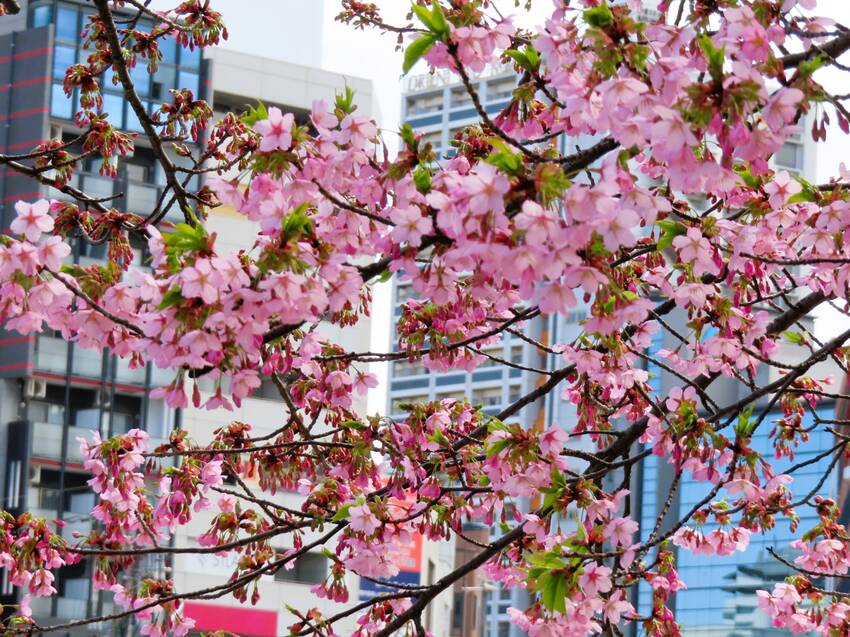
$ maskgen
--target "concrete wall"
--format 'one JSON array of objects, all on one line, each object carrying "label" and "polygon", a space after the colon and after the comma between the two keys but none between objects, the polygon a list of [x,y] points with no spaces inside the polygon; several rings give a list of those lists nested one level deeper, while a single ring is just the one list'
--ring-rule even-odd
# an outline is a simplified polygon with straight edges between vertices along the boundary
[{"label": "concrete wall", "polygon": [[329,72],[313,66],[300,65],[223,48],[214,48],[204,53],[212,62],[211,82],[216,95],[239,96],[246,103],[255,103],[260,100],[268,104],[284,105],[291,108],[309,111],[314,100],[323,99],[332,104],[336,93],[340,92],[347,82],[356,92],[357,114],[376,116],[376,106],[372,81]]}]

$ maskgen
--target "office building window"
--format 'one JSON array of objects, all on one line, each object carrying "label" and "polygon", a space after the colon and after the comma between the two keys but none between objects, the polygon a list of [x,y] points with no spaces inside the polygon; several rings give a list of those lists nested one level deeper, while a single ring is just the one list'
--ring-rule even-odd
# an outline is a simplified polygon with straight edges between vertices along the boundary
[{"label": "office building window", "polygon": [[427,401],[428,396],[424,395],[396,398],[392,400],[392,405],[391,410],[392,414],[397,414],[404,413],[405,409],[402,409],[402,405],[421,403]]},{"label": "office building window", "polygon": [[475,389],[472,393],[472,404],[481,404],[485,407],[492,406],[497,406],[502,404],[502,389],[500,385],[496,387],[481,389]]},{"label": "office building window", "polygon": [[408,361],[396,361],[393,365],[393,377],[404,377],[427,374],[428,370],[420,360],[412,362]]},{"label": "office building window", "polygon": [[798,171],[802,169],[803,155],[803,148],[801,144],[790,141],[786,141],[775,154],[774,159],[777,166],[794,171]]},{"label": "office building window", "polygon": [[31,21],[31,26],[34,28],[42,27],[50,24],[52,17],[52,6],[49,4],[42,4],[37,6],[32,7],[30,11]]},{"label": "office building window", "polygon": [[451,106],[454,107],[466,106],[472,104],[472,99],[465,87],[461,86],[452,88],[451,93]]},{"label": "office building window", "polygon": [[441,110],[443,107],[443,92],[440,90],[435,92],[413,96],[407,98],[407,115],[413,115],[423,114]]},{"label": "office building window", "polygon": [[407,301],[408,299],[415,298],[415,292],[412,285],[399,285],[396,289],[396,303],[401,304]]},{"label": "office building window", "polygon": [[452,620],[452,630],[461,630],[463,627],[464,601],[465,596],[463,592],[454,592],[454,598]]},{"label": "office building window", "polygon": [[515,77],[510,77],[501,79],[492,80],[487,83],[487,101],[490,102],[507,100],[511,98],[517,86],[517,81]]},{"label": "office building window", "polygon": [[319,584],[325,580],[328,570],[328,559],[323,555],[316,553],[305,553],[296,559],[293,567],[289,571],[281,567],[274,575],[275,580],[281,582],[289,582],[314,585]]}]

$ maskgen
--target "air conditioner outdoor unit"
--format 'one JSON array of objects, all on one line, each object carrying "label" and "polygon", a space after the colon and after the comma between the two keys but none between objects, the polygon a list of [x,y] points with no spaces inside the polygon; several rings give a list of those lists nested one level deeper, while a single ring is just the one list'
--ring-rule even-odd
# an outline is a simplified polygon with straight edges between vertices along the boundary
[{"label": "air conditioner outdoor unit", "polygon": [[24,392],[25,398],[30,399],[42,399],[46,397],[47,382],[44,378],[30,377],[25,379]]}]

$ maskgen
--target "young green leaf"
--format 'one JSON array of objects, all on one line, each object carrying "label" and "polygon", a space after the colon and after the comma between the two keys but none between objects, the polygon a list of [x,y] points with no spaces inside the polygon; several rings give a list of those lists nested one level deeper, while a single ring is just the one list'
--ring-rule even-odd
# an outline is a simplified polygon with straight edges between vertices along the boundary
[{"label": "young green leaf", "polygon": [[410,44],[405,51],[404,55],[403,70],[404,74],[408,73],[413,66],[431,49],[438,39],[436,35],[432,33],[428,33],[421,36]]}]

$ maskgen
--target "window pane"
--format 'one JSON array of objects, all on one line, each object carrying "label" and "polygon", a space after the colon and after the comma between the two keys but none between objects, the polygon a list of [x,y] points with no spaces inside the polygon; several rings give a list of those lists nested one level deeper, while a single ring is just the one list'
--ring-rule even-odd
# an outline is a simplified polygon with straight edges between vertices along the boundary
[{"label": "window pane", "polygon": [[57,45],[54,50],[53,73],[53,77],[57,79],[63,79],[65,75],[67,68],[75,63],[75,49],[72,47]]},{"label": "window pane", "polygon": [[136,66],[129,70],[131,79],[138,95],[145,97],[149,95],[150,91],[150,75],[147,70],[146,63],[142,60],[138,60]]},{"label": "window pane", "polygon": [[196,98],[199,94],[199,75],[196,73],[181,71],[179,74],[178,88],[191,90]]},{"label": "window pane", "polygon": [[[143,130],[141,124],[132,107],[128,103],[127,110],[126,130],[134,132],[142,132]],[[146,111],[150,109],[148,103],[143,101],[142,103],[145,107]]]},{"label": "window pane", "polygon": [[800,145],[786,142],[776,153],[775,158],[776,163],[782,166],[794,168],[799,168]]},{"label": "window pane", "polygon": [[51,19],[51,10],[52,8],[49,4],[47,5],[38,6],[32,9],[32,24],[34,28],[42,27],[50,23]]},{"label": "window pane", "polygon": [[124,101],[121,96],[108,93],[103,93],[103,105],[102,112],[109,114],[109,120],[116,128],[123,128],[123,116],[122,116]]},{"label": "window pane", "polygon": [[181,49],[180,57],[181,55],[180,64],[181,66],[189,68],[200,68],[201,50],[197,47],[191,50],[185,47]]},{"label": "window pane", "polygon": [[279,581],[288,581],[309,584],[317,584],[323,582],[327,574],[327,558],[322,555],[314,553],[306,553],[296,559],[294,567],[290,570],[280,569],[275,573],[275,579]]},{"label": "window pane", "polygon": [[56,21],[56,35],[57,39],[69,41],[75,41],[79,38],[80,32],[78,25],[78,12],[76,8],[65,5],[59,5]]},{"label": "window pane", "polygon": [[176,69],[172,66],[162,64],[157,70],[153,78],[153,82],[152,97],[156,99],[166,99],[169,95],[168,90],[175,88],[176,80]]},{"label": "window pane", "polygon": [[159,39],[159,48],[162,54],[162,63],[177,64],[177,57],[176,53],[177,49],[177,43],[173,38]]},{"label": "window pane", "polygon": [[53,84],[51,92],[51,116],[67,119],[71,119],[72,116],[71,109],[72,104],[70,99],[65,95],[61,84]]}]

